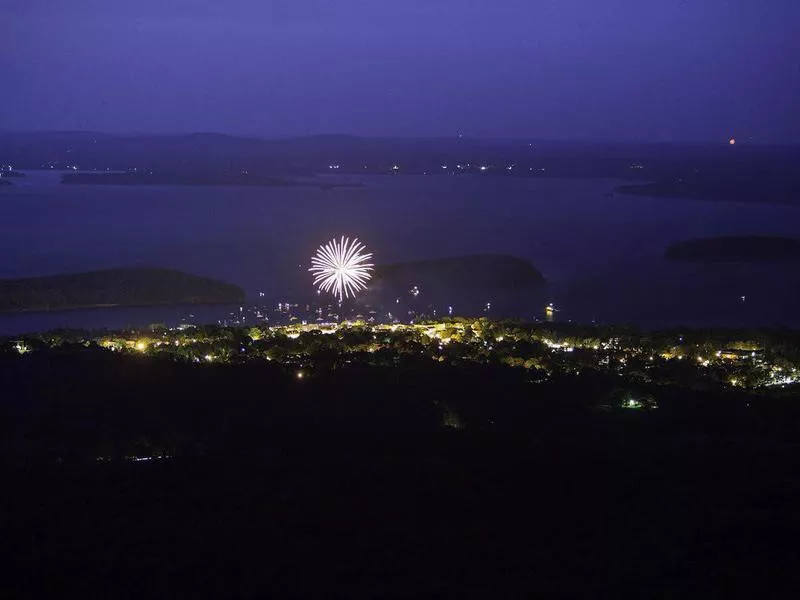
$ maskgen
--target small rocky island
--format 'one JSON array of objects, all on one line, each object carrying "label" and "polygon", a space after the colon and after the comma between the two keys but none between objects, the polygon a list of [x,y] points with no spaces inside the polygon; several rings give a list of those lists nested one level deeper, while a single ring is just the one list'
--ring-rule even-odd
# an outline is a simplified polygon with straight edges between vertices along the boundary
[{"label": "small rocky island", "polygon": [[800,239],[768,236],[730,236],[724,237],[703,238],[685,241],[673,244],[668,247],[665,254],[666,259],[677,261],[718,263],[731,262],[787,262],[800,261]]},{"label": "small rocky island", "polygon": [[116,306],[141,306],[177,304],[216,304],[237,303],[245,300],[245,292],[239,286],[174,270],[155,268],[120,268],[83,273],[19,279],[0,280],[0,312],[45,311]]},{"label": "small rocky island", "polygon": [[545,284],[545,277],[527,260],[513,256],[484,254],[392,264],[377,267],[370,288],[375,291],[406,290],[415,286],[420,286],[431,292],[482,290],[487,289],[502,291],[523,291],[537,288]]}]

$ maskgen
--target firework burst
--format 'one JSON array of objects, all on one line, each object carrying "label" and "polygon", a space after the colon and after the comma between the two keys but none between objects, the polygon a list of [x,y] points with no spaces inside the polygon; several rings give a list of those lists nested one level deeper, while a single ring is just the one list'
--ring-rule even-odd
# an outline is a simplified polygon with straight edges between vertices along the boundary
[{"label": "firework burst", "polygon": [[339,298],[339,302],[348,297],[355,297],[357,291],[366,289],[366,284],[371,278],[374,265],[368,261],[372,258],[372,253],[365,253],[366,247],[356,239],[351,240],[343,236],[338,240],[334,239],[319,247],[315,255],[311,260],[312,267],[308,270],[314,275],[314,283],[320,291],[331,293]]}]

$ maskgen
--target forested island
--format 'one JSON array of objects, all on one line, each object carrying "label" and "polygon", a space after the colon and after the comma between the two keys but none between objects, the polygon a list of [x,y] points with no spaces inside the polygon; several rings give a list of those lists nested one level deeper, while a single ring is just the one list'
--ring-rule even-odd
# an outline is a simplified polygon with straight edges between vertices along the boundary
[{"label": "forested island", "polygon": [[245,297],[245,292],[239,286],[174,270],[155,268],[121,268],[82,273],[29,278],[0,280],[0,312],[33,311],[45,311],[112,306],[140,306],[174,304],[208,304],[241,302]]},{"label": "forested island", "polygon": [[694,239],[673,244],[668,247],[665,254],[666,258],[670,260],[692,262],[710,262],[714,263],[729,262],[779,262],[800,261],[800,239],[771,236],[726,236],[720,237]]},{"label": "forested island", "polygon": [[464,291],[489,289],[515,291],[532,289],[545,285],[545,278],[531,263],[522,258],[506,255],[482,254],[383,265],[376,268],[375,277],[370,286],[371,290],[399,290],[406,291],[414,286],[424,287],[426,291],[435,293],[456,290]]}]

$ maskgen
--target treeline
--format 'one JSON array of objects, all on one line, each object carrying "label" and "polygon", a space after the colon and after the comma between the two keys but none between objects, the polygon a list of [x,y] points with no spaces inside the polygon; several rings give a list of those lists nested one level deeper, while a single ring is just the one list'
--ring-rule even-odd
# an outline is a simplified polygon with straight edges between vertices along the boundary
[{"label": "treeline", "polygon": [[423,358],[408,358],[388,366],[373,366],[356,362],[331,371],[288,369],[278,364],[202,365],[121,355],[81,346],[18,356],[0,356],[4,392],[0,407],[4,460],[19,464],[91,463],[124,460],[133,457],[164,457],[257,455],[277,438],[433,435],[446,429],[484,435],[525,436],[535,433],[573,435],[587,428],[618,426],[637,418],[643,427],[674,428],[682,433],[710,431],[754,435],[768,431],[777,436],[800,436],[800,404],[795,397],[767,399],[742,392],[735,394],[633,383],[607,373],[591,370],[541,381],[531,379],[524,371],[500,365],[442,364]]},{"label": "treeline", "polygon": [[[176,332],[164,330],[110,334],[62,331],[6,342],[0,355],[3,396],[0,405],[0,436],[8,446],[3,456],[15,462],[121,460],[132,457],[259,454],[267,440],[290,438],[435,435],[444,430],[516,437],[533,435],[576,435],[602,427],[623,427],[633,419],[642,427],[679,434],[702,433],[800,439],[800,405],[797,386],[753,389],[777,367],[789,372],[794,364],[781,354],[797,357],[797,332],[765,332],[761,338],[745,341],[740,332],[720,332],[713,339],[700,332],[662,332],[649,339],[622,328],[605,338],[596,330],[555,325],[541,328],[479,320],[464,328],[435,330],[452,341],[429,336],[425,329],[374,330],[360,325],[325,334],[315,331],[296,335],[287,329],[205,327]],[[712,358],[718,345],[736,345],[747,357],[764,340],[775,345],[758,348],[758,358],[734,363]],[[683,348],[685,360],[653,356],[651,344],[669,343]],[[576,344],[570,352],[553,344]]]}]

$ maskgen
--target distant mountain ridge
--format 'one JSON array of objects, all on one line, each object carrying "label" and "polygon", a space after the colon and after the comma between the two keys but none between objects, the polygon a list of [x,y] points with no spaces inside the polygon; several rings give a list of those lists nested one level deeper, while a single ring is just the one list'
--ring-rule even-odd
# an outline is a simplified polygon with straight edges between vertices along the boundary
[{"label": "distant mountain ridge", "polygon": [[354,177],[373,174],[414,175],[472,174],[487,177],[607,178],[641,184],[617,187],[617,191],[630,194],[691,197],[754,202],[800,204],[800,145],[762,146],[745,144],[684,144],[572,142],[529,139],[503,140],[462,137],[414,138],[372,138],[340,134],[268,139],[205,132],[176,135],[103,134],[90,132],[0,132],[0,163],[9,163],[20,169],[64,169],[72,171],[128,171],[194,179],[228,180],[242,176],[254,179],[308,177],[322,173]]},{"label": "distant mountain ridge", "polygon": [[[630,179],[648,180],[701,167],[704,172],[715,165],[738,164],[744,159],[764,168],[782,168],[800,156],[800,146],[737,146],[733,149],[727,145],[558,141],[532,138],[504,139],[461,137],[410,138],[396,137],[363,137],[345,134],[326,134],[277,138],[266,138],[209,132],[186,134],[146,134],[100,133],[88,131],[57,131],[53,132],[0,132],[0,161],[11,161],[19,168],[39,168],[48,164],[75,164],[84,169],[128,168],[177,169],[282,169],[318,170],[334,163],[356,169],[365,166],[391,166],[398,163],[405,172],[440,169],[443,163],[452,168],[460,162],[491,164],[500,169],[515,165],[540,166],[557,174],[581,173],[591,176],[615,176]],[[631,169],[633,163],[642,165],[644,169]]]}]

